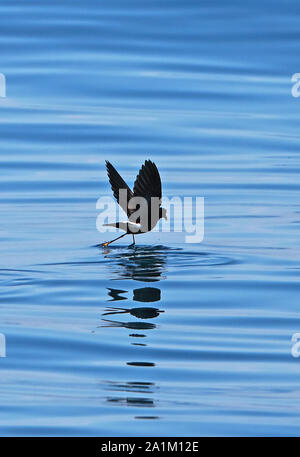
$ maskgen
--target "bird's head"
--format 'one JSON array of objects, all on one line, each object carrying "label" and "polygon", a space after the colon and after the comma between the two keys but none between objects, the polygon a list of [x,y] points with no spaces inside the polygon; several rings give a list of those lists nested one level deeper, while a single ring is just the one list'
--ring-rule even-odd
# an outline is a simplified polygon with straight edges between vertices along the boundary
[{"label": "bird's head", "polygon": [[167,220],[167,210],[165,208],[161,207],[159,209],[159,217],[161,218],[165,218],[163,219]]}]

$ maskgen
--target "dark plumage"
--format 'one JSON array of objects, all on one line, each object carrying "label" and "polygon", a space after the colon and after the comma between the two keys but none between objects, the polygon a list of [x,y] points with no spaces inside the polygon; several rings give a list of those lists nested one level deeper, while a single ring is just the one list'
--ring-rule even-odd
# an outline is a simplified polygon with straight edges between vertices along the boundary
[{"label": "dark plumage", "polygon": [[130,188],[129,187],[117,171],[109,161],[106,161],[106,165],[108,177],[110,182],[113,193],[114,196],[119,204],[120,204],[119,199],[119,190],[122,189],[126,189],[127,191],[127,203],[124,207],[124,205],[120,205],[127,215],[129,216],[130,214],[128,207],[128,204],[130,200],[134,195]]},{"label": "dark plumage", "polygon": [[[162,189],[160,176],[157,168],[154,162],[147,160],[142,166],[137,176],[132,191],[117,171],[109,161],[105,161],[109,180],[114,196],[119,204],[128,216],[128,221],[122,222],[117,222],[104,225],[114,226],[125,231],[126,233],[111,241],[102,243],[102,246],[106,246],[127,234],[132,234],[133,238],[133,246],[135,243],[134,234],[143,233],[152,230],[160,218],[166,218],[166,209],[161,207]],[[130,204],[131,199],[135,197],[143,197],[147,203],[147,216],[144,212],[140,217],[136,217],[136,212],[139,207],[134,204],[134,201]],[[126,198],[120,198],[120,191],[126,190]],[[143,222],[147,219],[147,223]]]}]

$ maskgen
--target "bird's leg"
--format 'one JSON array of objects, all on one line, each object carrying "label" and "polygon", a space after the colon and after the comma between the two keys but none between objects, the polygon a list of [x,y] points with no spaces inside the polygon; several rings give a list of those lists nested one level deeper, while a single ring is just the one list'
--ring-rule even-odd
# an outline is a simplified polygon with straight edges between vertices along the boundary
[{"label": "bird's leg", "polygon": [[115,241],[116,241],[126,235],[128,234],[126,233],[125,233],[120,236],[110,241],[102,243],[101,246],[104,247],[108,246],[110,244]]},{"label": "bird's leg", "polygon": [[132,234],[133,239],[133,243],[128,247],[133,247],[135,245],[135,241],[134,234]]}]

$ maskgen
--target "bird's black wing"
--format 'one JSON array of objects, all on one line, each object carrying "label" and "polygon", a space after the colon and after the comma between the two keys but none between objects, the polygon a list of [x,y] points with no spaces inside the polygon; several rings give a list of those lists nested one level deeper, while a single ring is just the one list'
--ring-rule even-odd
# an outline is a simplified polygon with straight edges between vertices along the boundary
[{"label": "bird's black wing", "polygon": [[[112,165],[109,161],[106,161],[106,165],[109,181],[110,182],[113,193],[114,196],[119,204],[128,216],[129,216],[130,212],[128,208],[128,203],[129,201],[134,195],[130,188],[129,187],[117,171]],[[127,201],[124,202],[119,200],[119,190],[124,188],[127,192]]]},{"label": "bird's black wing", "polygon": [[162,189],[160,176],[157,168],[155,164],[151,160],[146,160],[144,164],[141,168],[134,184],[133,195],[143,197],[150,201],[151,197],[158,197],[161,204],[162,193]]}]

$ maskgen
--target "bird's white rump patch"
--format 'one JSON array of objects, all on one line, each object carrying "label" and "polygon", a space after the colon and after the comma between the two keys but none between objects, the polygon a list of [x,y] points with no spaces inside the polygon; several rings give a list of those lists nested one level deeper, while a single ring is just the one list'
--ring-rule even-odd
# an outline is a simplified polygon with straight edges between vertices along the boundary
[{"label": "bird's white rump patch", "polygon": [[[185,234],[185,239],[186,243],[199,243],[203,241],[204,237],[204,197],[185,197],[175,196],[171,198],[164,197],[162,203],[165,210],[169,217],[163,219],[159,219],[160,200],[154,197],[154,203],[149,212],[149,202],[142,197],[135,197],[131,199],[135,201],[129,203],[130,207],[134,208],[138,205],[138,209],[132,213],[127,221],[115,222],[122,219],[122,210],[112,197],[102,197],[97,201],[96,208],[101,211],[97,218],[96,224],[97,230],[101,233],[108,232],[114,232],[118,229],[135,234],[149,231],[149,223],[148,219],[149,213],[151,218],[151,230],[154,232],[164,232],[168,233],[175,232],[181,232]],[[139,223],[135,222],[139,218]],[[159,224],[156,222],[161,221]]]}]

